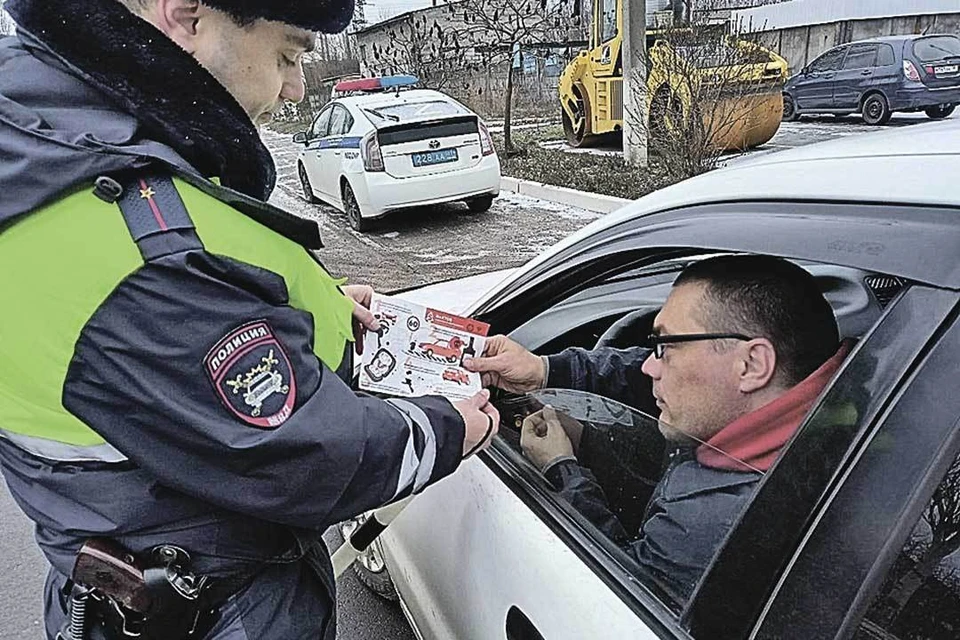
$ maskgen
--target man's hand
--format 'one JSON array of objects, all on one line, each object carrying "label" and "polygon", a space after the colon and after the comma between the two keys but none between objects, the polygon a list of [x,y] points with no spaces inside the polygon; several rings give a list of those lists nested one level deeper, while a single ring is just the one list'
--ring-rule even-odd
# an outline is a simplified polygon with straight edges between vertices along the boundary
[{"label": "man's hand", "polygon": [[380,330],[380,323],[369,309],[374,291],[372,287],[365,285],[350,285],[342,287],[342,292],[354,302],[353,316],[354,320],[353,327],[356,354],[361,355],[363,351],[363,337],[366,330],[375,331]]},{"label": "man's hand", "polygon": [[546,407],[542,410],[532,414],[524,420],[521,430],[521,447],[524,454],[537,468],[541,470],[554,460],[560,457],[573,455],[573,447],[571,441],[563,427],[560,418],[552,407]]},{"label": "man's hand", "polygon": [[499,428],[500,418],[498,410],[489,402],[490,394],[488,390],[482,390],[470,398],[452,403],[461,415],[465,424],[465,436],[463,446],[463,454],[465,458],[468,453],[475,453],[488,447]]},{"label": "man's hand", "polygon": [[463,367],[470,371],[480,372],[483,386],[493,386],[515,393],[523,393],[543,388],[545,381],[545,367],[541,358],[505,336],[497,335],[486,340],[483,356],[475,358],[464,358]]}]

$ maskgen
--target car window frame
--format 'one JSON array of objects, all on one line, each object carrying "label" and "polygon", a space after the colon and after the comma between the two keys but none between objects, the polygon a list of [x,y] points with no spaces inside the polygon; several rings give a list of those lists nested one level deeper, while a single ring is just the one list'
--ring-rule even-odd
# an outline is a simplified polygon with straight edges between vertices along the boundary
[{"label": "car window frame", "polygon": [[[844,71],[851,70],[872,69],[877,67],[877,62],[879,55],[879,43],[863,43],[861,44],[851,44],[846,54],[843,59],[840,69]],[[858,53],[857,49],[872,50],[873,56],[870,64],[854,67],[848,67],[846,63]]]},{"label": "car window frame", "polygon": [[[706,629],[690,628],[701,621],[696,617],[701,612],[705,601],[716,601],[716,593],[702,593],[699,587],[681,609],[657,592],[656,585],[642,582],[631,572],[632,562],[623,560],[624,555],[614,544],[583,525],[583,518],[570,506],[520,453],[498,437],[492,450],[481,456],[494,473],[510,485],[513,493],[532,509],[545,524],[560,536],[571,549],[595,571],[646,624],[656,624],[663,629],[662,637],[706,637],[728,637],[717,635],[699,635],[715,627],[708,625]],[[896,298],[857,348],[870,345],[874,333],[900,298]],[[843,371],[847,366],[846,361],[841,371],[825,391],[824,397],[843,379]],[[722,545],[700,583],[701,588],[707,579],[725,545]],[[867,413],[861,428],[866,428],[879,413]],[[902,380],[903,372],[894,372],[891,379],[894,384]],[[627,588],[622,582],[624,575],[628,576],[635,589]],[[879,406],[889,396],[886,392],[875,401]],[[771,477],[777,471],[775,466],[767,475]],[[816,411],[804,422],[803,429]],[[737,586],[726,584],[727,590]],[[753,503],[756,493],[747,506]]]},{"label": "car window frame", "polygon": [[[877,62],[876,67],[881,68],[893,66],[896,66],[897,62],[896,52],[890,44],[880,42],[877,54]],[[881,64],[880,60],[882,51],[889,52],[889,58],[890,62]]]},{"label": "car window frame", "polygon": [[[333,109],[328,125],[327,135],[323,137],[343,136],[347,130],[345,129],[347,110],[342,105],[336,104]],[[341,119],[338,125],[340,130],[335,132],[334,127],[338,115]]]},{"label": "car window frame", "polygon": [[[321,139],[327,136],[329,131],[329,127],[335,105],[331,105],[324,108],[318,115],[311,126],[308,137],[309,140]],[[317,127],[325,115],[327,117],[323,132],[318,131]]]},{"label": "car window frame", "polygon": [[[808,65],[807,69],[809,73],[828,73],[838,71],[842,69],[850,45],[843,45],[829,50],[820,55],[812,62]],[[842,54],[836,67],[828,69],[816,69],[814,68],[816,64],[825,58],[836,53],[840,53]]]}]

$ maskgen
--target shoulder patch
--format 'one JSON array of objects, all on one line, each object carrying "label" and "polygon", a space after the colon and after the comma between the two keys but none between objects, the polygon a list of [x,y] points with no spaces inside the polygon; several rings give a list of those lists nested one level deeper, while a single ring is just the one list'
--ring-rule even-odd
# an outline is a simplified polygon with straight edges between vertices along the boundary
[{"label": "shoulder patch", "polygon": [[229,411],[244,422],[257,427],[268,429],[276,428],[285,422],[292,413],[296,396],[295,376],[286,353],[267,321],[259,320],[238,327],[219,340],[203,359],[204,368],[220,399]]}]

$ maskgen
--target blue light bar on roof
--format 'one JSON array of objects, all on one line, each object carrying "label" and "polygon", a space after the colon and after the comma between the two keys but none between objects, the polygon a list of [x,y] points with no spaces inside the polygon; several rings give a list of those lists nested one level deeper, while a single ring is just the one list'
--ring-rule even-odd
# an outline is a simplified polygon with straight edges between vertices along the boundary
[{"label": "blue light bar on roof", "polygon": [[392,76],[380,77],[380,86],[385,89],[410,86],[417,84],[419,80],[416,76],[410,75],[396,75]]},{"label": "blue light bar on roof", "polygon": [[363,91],[367,92],[385,90],[415,85],[420,81],[417,77],[410,75],[396,75],[392,76],[367,78],[362,78],[340,81],[335,85],[334,90],[341,92]]}]

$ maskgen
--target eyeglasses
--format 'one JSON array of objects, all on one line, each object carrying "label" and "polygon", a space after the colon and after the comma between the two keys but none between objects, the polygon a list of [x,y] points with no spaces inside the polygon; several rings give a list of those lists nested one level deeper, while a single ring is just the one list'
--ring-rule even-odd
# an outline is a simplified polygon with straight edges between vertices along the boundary
[{"label": "eyeglasses", "polygon": [[658,359],[662,359],[664,352],[664,346],[668,344],[725,339],[734,339],[744,341],[748,341],[754,339],[745,335],[736,333],[705,333],[701,334],[689,334],[661,335],[652,334],[648,336],[646,346],[653,348],[653,355]]}]

